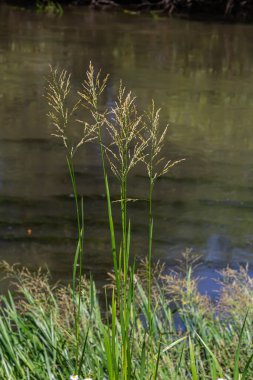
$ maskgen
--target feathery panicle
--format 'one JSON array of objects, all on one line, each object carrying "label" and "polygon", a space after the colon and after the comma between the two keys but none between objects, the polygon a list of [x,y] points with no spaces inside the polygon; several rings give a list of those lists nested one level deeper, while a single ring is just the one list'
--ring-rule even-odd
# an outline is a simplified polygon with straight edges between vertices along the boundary
[{"label": "feathery panicle", "polygon": [[121,81],[120,84],[117,100],[114,107],[112,107],[106,120],[106,127],[112,141],[110,145],[106,147],[106,153],[112,171],[119,180],[126,179],[129,172],[137,163],[144,160],[145,156],[145,149],[148,143],[142,134],[144,127],[142,123],[142,115],[139,115],[135,103],[135,97],[132,96],[131,92],[127,93],[125,87],[123,87]]},{"label": "feathery panicle", "polygon": [[99,70],[96,75],[93,64],[90,61],[89,67],[86,73],[86,78],[82,84],[82,91],[77,92],[81,98],[81,99],[85,101],[82,105],[86,107],[90,106],[92,108],[95,110],[97,109],[99,96],[102,94],[106,87],[109,76],[108,74],[103,78],[101,78],[101,70]]},{"label": "feathery panicle", "polygon": [[50,110],[48,115],[53,127],[55,128],[55,132],[51,134],[62,139],[64,145],[68,150],[68,138],[66,132],[67,127],[69,122],[69,112],[68,108],[66,104],[68,96],[70,92],[70,74],[68,74],[66,70],[62,70],[59,74],[58,69],[54,69],[50,65],[50,76],[48,80],[48,84],[46,88],[46,96]]},{"label": "feathery panicle", "polygon": [[147,171],[152,183],[158,178],[168,172],[170,168],[181,162],[186,159],[175,160],[177,161],[166,160],[165,157],[160,157],[160,154],[164,146],[165,138],[167,134],[168,128],[168,124],[162,131],[160,125],[160,109],[156,109],[154,101],[152,101],[150,110],[146,113],[147,121],[146,126],[146,130],[149,142],[149,153],[145,162],[147,169]]},{"label": "feathery panicle", "polygon": [[[50,74],[47,83],[46,92],[45,96],[48,102],[50,109],[48,116],[54,131],[52,135],[61,139],[70,156],[73,156],[76,151],[83,143],[91,141],[95,139],[95,126],[82,121],[75,118],[75,114],[78,110],[80,106],[81,100],[79,99],[71,105],[69,99],[71,92],[71,82],[70,84],[71,75],[65,70],[60,71],[56,68],[50,67]],[[76,122],[81,124],[83,128],[82,136],[78,142],[74,143],[70,138],[70,130],[71,125],[76,123]]]},{"label": "feathery panicle", "polygon": [[105,121],[106,113],[107,115],[107,109],[103,112],[99,111],[99,103],[98,105],[99,98],[104,91],[106,87],[109,76],[108,74],[102,78],[100,69],[96,74],[94,68],[94,67],[90,61],[89,67],[86,73],[86,78],[82,84],[82,90],[78,92],[79,98],[80,96],[81,105],[89,111],[92,117],[95,122],[93,126],[93,130],[95,138],[99,138],[98,139],[101,144],[101,128]]}]

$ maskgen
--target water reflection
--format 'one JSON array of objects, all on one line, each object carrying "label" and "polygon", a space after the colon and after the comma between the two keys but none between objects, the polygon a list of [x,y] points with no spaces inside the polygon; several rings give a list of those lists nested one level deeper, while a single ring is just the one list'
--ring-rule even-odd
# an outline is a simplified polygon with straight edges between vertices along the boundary
[{"label": "water reflection", "polygon": [[[67,279],[70,275],[76,234],[73,203],[66,168],[64,152],[50,137],[46,116],[47,108],[42,96],[49,63],[67,68],[73,72],[74,87],[78,87],[90,59],[105,71],[111,73],[111,84],[104,96],[105,104],[112,102],[119,79],[123,79],[139,98],[140,106],[146,106],[153,97],[163,108],[163,119],[170,122],[170,138],[165,149],[172,159],[186,157],[187,161],[159,182],[155,195],[156,226],[155,231],[155,255],[172,263],[183,248],[190,246],[203,253],[205,258],[210,262],[252,261],[253,224],[252,220],[253,158],[253,106],[253,72],[252,25],[227,25],[164,19],[156,20],[143,16],[137,18],[122,14],[97,13],[81,9],[77,12],[65,12],[61,18],[14,10],[1,5],[0,10],[0,72],[1,76],[0,103],[0,258],[32,266],[48,265],[56,277]],[[86,264],[100,279],[111,264],[103,185],[97,149],[90,146],[79,154],[77,165],[80,193],[84,194],[87,227]],[[140,258],[146,253],[147,226],[144,220],[147,213],[145,186],[147,180],[141,168],[132,178],[133,188],[131,196],[142,198],[130,209],[133,219],[134,251]],[[113,182],[112,193],[117,199],[117,184]],[[223,242],[229,240],[228,248],[224,249]],[[27,229],[32,229],[32,235],[27,236]]]}]

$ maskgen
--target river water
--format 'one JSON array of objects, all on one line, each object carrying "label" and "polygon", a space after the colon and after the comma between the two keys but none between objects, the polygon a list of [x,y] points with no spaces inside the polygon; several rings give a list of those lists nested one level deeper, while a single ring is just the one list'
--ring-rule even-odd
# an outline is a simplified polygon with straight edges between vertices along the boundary
[{"label": "river water", "polygon": [[[203,263],[215,267],[225,263],[253,262],[253,25],[223,24],[138,16],[121,13],[102,13],[80,8],[67,11],[59,17],[12,9],[1,5],[0,13],[0,259],[23,264],[32,268],[49,267],[54,277],[66,280],[70,278],[76,238],[74,207],[63,148],[51,136],[46,114],[48,110],[42,95],[49,64],[58,65],[71,71],[74,88],[79,86],[90,60],[104,71],[110,73],[110,84],[103,98],[105,104],[111,104],[120,78],[136,93],[140,107],[146,107],[153,97],[162,109],[162,120],[170,124],[165,153],[171,159],[186,158],[184,163],[176,167],[158,182],[155,193],[154,257],[172,265],[186,247],[191,247],[194,251],[203,255]],[[104,278],[111,265],[111,259],[103,183],[97,148],[91,145],[79,152],[76,164],[79,193],[84,196],[86,229],[85,262],[87,271],[91,270],[97,279]],[[141,199],[130,206],[133,237],[132,250],[138,258],[144,257],[147,249],[147,178],[143,169],[138,169],[132,176],[129,196]],[[117,199],[117,182],[112,178],[112,194]],[[118,204],[114,204],[116,216]]]}]

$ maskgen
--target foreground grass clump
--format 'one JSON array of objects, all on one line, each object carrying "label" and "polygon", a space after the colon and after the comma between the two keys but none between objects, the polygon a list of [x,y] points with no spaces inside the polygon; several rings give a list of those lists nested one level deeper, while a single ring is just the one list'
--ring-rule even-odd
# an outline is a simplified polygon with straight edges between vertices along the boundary
[{"label": "foreground grass clump", "polygon": [[[153,272],[151,297],[153,327],[151,333],[147,334],[145,323],[148,319],[148,296],[142,270],[138,270],[134,278],[134,287],[135,299],[132,306],[132,312],[135,316],[130,333],[134,335],[132,351],[132,379],[149,378],[153,363],[145,360],[144,355],[150,354],[154,361],[159,354],[159,379],[216,379],[222,376],[225,379],[253,379],[253,368],[249,365],[252,348],[253,310],[252,302],[253,294],[253,281],[249,276],[246,269],[242,268],[238,271],[227,269],[221,272],[221,295],[218,302],[214,303],[206,296],[198,293],[197,280],[193,278],[191,267],[186,274],[174,272],[163,274],[163,268],[157,266]],[[1,296],[0,327],[0,378],[16,380],[31,379],[69,379],[69,374],[75,372],[75,338],[73,331],[75,324],[75,313],[73,305],[73,292],[71,288],[58,285],[53,286],[49,285],[49,276],[39,271],[35,274],[23,269],[2,263],[5,273],[13,281],[15,288],[15,298],[10,293],[6,296]],[[108,358],[106,352],[107,337],[117,336],[114,349],[118,356],[122,355],[121,345],[122,327],[119,314],[109,328],[108,320],[112,322],[114,310],[104,312],[99,305],[94,283],[83,277],[81,281],[80,309],[82,317],[79,322],[80,340],[83,348],[83,361],[79,372],[82,377],[100,380],[110,378],[108,371]],[[246,320],[244,314],[248,310]]]}]

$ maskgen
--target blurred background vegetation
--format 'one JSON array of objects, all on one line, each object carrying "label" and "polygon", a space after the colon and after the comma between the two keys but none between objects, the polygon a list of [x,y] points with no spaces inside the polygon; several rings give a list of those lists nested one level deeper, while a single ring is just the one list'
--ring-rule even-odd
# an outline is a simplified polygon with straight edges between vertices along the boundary
[{"label": "blurred background vegetation", "polygon": [[253,18],[253,2],[249,0],[0,0],[0,2],[4,2],[13,5],[23,7],[35,7],[38,9],[50,12],[62,12],[63,7],[70,5],[87,6],[99,9],[108,9],[112,10],[119,7],[129,11],[139,12],[143,11],[158,12],[164,13],[170,15],[174,14],[191,16],[196,17],[214,17],[224,19],[244,21],[251,21]]}]

